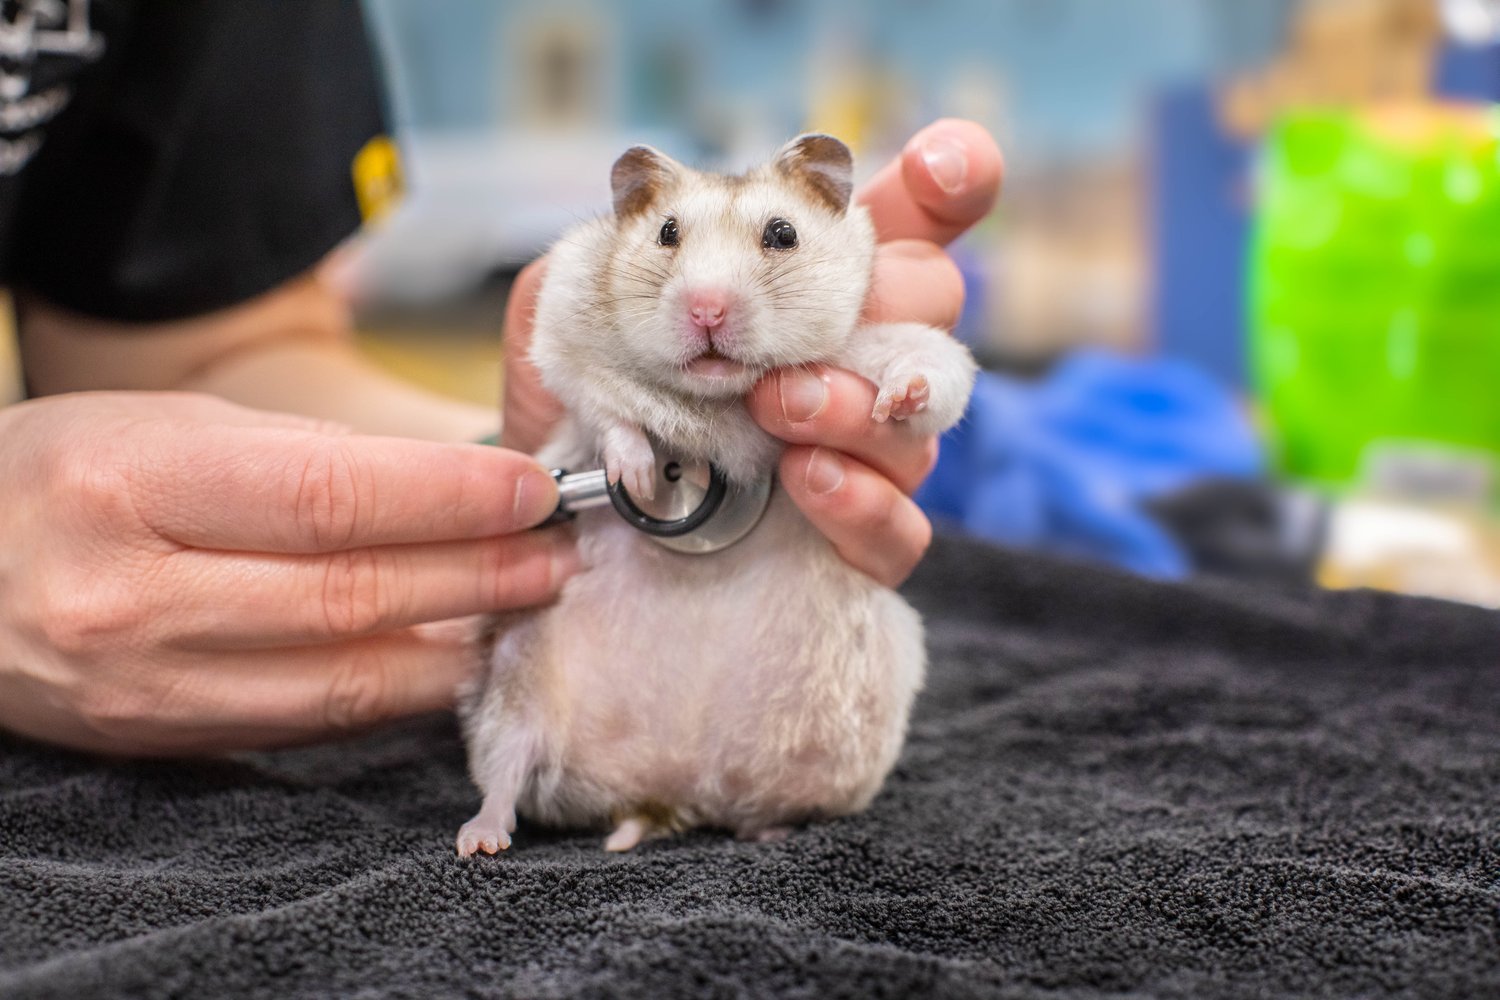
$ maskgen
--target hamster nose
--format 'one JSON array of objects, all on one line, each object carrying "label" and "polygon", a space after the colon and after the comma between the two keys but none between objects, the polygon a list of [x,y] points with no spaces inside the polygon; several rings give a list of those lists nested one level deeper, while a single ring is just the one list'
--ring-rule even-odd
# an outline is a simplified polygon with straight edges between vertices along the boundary
[{"label": "hamster nose", "polygon": [[687,306],[693,322],[696,326],[710,330],[716,329],[724,323],[728,306],[728,295],[722,291],[712,290],[698,290],[690,293],[687,298]]}]

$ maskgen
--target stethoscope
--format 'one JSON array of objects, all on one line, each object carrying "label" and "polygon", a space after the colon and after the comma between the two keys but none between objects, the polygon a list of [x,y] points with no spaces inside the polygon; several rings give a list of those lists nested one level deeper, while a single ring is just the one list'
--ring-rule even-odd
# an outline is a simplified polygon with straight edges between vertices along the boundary
[{"label": "stethoscope", "polygon": [[773,483],[771,475],[748,486],[732,485],[719,469],[707,462],[657,458],[654,497],[650,501],[634,498],[619,482],[609,483],[605,469],[574,473],[560,469],[551,471],[560,495],[559,506],[547,523],[571,520],[580,511],[611,505],[624,521],[670,550],[690,554],[705,554],[719,551],[743,539],[758,524],[769,504]]}]

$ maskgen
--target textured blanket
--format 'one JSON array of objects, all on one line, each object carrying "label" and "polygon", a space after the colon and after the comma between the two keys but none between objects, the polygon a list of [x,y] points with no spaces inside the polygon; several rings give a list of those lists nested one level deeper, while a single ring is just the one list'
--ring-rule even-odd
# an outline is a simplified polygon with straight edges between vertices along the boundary
[{"label": "textured blanket", "polygon": [[885,791],[865,815],[798,831],[782,843],[758,847],[702,832],[610,857],[595,837],[523,826],[507,855],[456,860],[452,836],[477,803],[450,718],[425,718],[339,745],[205,762],[104,762],[0,736],[0,997],[541,997],[1500,997],[1500,615],[1457,606],[1370,594],[1284,593],[1220,583],[1173,587],[951,540],[940,543],[907,589],[929,618],[932,666],[905,752]]}]

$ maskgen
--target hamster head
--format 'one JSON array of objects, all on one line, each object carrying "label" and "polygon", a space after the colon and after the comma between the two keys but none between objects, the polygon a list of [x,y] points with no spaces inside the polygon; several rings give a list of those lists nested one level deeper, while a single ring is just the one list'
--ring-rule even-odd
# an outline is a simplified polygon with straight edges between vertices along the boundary
[{"label": "hamster head", "polygon": [[614,219],[607,257],[595,279],[597,297],[610,321],[587,334],[607,353],[612,373],[628,372],[632,380],[681,398],[722,399],[743,395],[768,369],[833,359],[855,327],[868,286],[875,237],[866,211],[851,204],[852,160],[845,144],[825,135],[804,135],[787,144],[771,163],[738,177],[696,172],[647,147],[630,148],[612,167]]}]

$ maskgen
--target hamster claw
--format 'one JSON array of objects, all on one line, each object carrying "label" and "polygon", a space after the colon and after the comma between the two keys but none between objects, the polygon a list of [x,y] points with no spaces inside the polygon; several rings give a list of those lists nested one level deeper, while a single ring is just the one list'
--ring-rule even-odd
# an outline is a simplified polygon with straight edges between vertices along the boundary
[{"label": "hamster claw", "polygon": [[622,483],[625,489],[632,497],[648,501],[654,499],[656,480],[656,460],[650,443],[638,429],[619,424],[605,432],[602,448],[607,478],[611,484]]},{"label": "hamster claw", "polygon": [[461,826],[456,839],[456,848],[459,858],[467,858],[479,852],[492,855],[508,849],[512,842],[510,834],[516,829],[516,817],[513,809],[501,810],[488,810],[481,806],[481,811]]},{"label": "hamster claw", "polygon": [[885,384],[878,395],[872,417],[877,423],[883,423],[890,418],[899,421],[927,409],[930,392],[930,383],[925,375],[917,373],[896,376]]},{"label": "hamster claw", "polygon": [[493,855],[510,847],[512,842],[509,834],[502,829],[477,827],[475,821],[471,820],[460,829],[456,842],[457,855],[461,858],[467,858],[478,852]]}]

